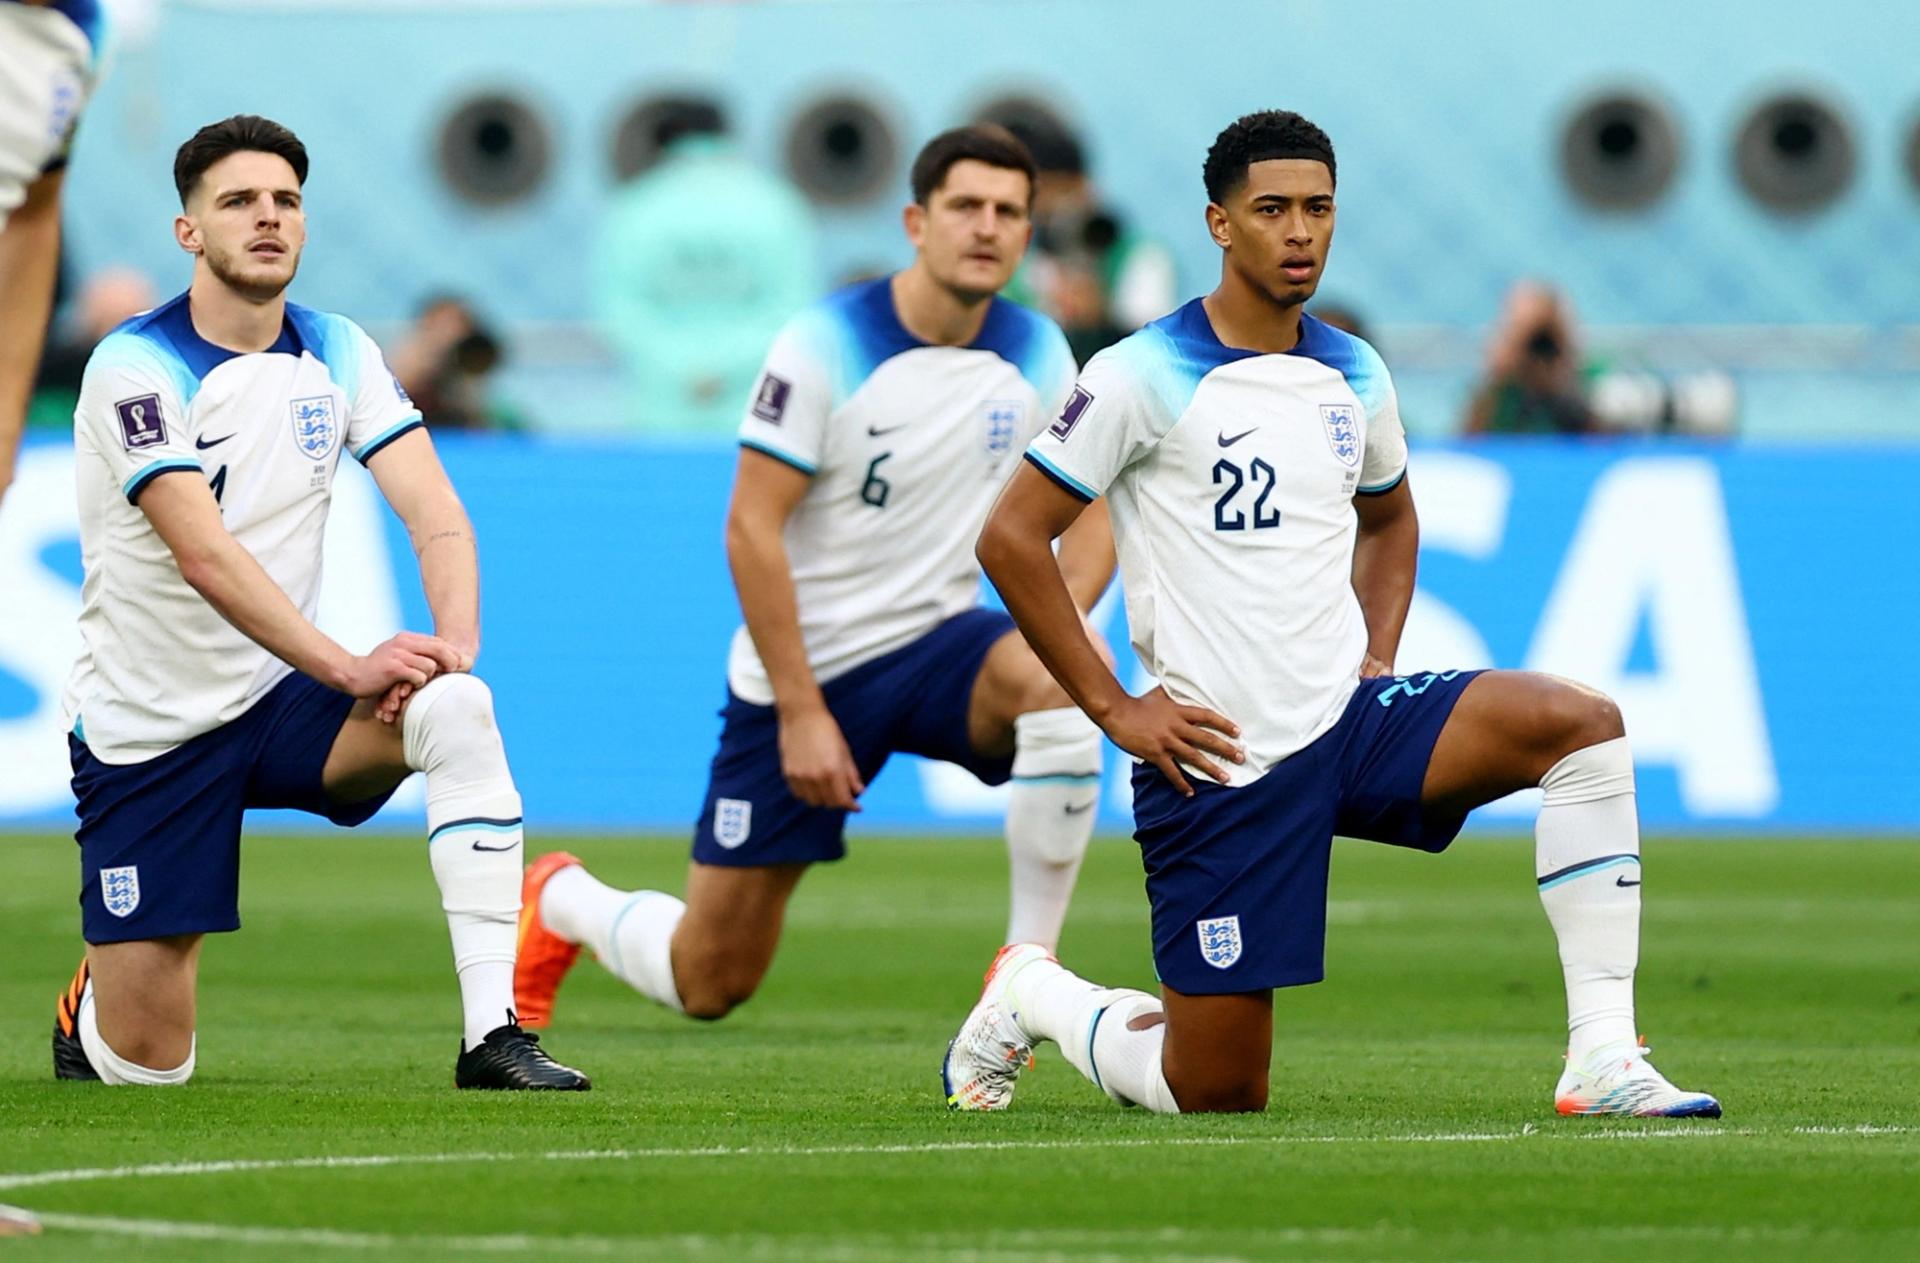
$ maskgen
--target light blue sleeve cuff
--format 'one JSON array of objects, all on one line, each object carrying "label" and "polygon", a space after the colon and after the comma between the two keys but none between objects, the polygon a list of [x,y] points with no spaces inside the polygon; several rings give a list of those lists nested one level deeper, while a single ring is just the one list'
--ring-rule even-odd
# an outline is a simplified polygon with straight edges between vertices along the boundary
[{"label": "light blue sleeve cuff", "polygon": [[1052,462],[1030,447],[1025,454],[1025,458],[1053,481],[1071,494],[1089,503],[1099,498],[1099,493],[1060,469]]}]

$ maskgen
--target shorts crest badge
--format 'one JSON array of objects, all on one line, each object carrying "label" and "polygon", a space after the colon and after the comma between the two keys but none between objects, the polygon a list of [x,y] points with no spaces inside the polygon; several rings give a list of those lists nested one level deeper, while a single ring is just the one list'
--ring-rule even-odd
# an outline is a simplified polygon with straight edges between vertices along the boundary
[{"label": "shorts crest badge", "polygon": [[715,840],[722,848],[731,849],[739,847],[749,838],[751,830],[752,803],[747,800],[728,798],[718,798],[715,805],[713,828]]},{"label": "shorts crest badge", "polygon": [[139,906],[141,896],[137,866],[101,868],[99,875],[104,906],[109,913],[119,918],[124,918],[132,914]]},{"label": "shorts crest badge", "polygon": [[1237,962],[1242,954],[1242,941],[1239,917],[1235,915],[1201,920],[1196,924],[1202,958],[1211,966],[1218,969],[1227,969]]},{"label": "shorts crest badge", "polygon": [[294,439],[302,454],[312,460],[321,460],[331,454],[338,443],[339,434],[333,396],[328,395],[293,400],[290,405]]},{"label": "shorts crest badge", "polygon": [[991,400],[985,404],[985,441],[987,456],[997,459],[1011,450],[1021,429],[1025,414],[1024,404],[1017,400]]},{"label": "shorts crest badge", "polygon": [[1358,467],[1361,457],[1361,442],[1355,410],[1352,405],[1340,404],[1336,405],[1320,405],[1319,410],[1330,446],[1338,459],[1348,467]]}]

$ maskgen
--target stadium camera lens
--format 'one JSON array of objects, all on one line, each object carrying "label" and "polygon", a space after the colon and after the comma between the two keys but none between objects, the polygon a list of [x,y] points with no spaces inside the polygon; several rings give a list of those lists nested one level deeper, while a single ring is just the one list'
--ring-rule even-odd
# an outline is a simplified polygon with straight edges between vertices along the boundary
[{"label": "stadium camera lens", "polygon": [[439,129],[438,154],[441,175],[456,194],[468,202],[484,205],[504,205],[530,196],[543,183],[550,167],[552,147],[547,127],[532,105],[506,93],[488,93],[467,99],[456,107]]},{"label": "stadium camera lens", "polygon": [[786,149],[788,171],[798,186],[812,198],[829,203],[847,203],[861,201],[883,190],[894,174],[898,152],[894,131],[876,105],[855,96],[833,96],[816,101],[797,116],[788,131]]},{"label": "stadium camera lens", "polygon": [[1606,210],[1629,210],[1651,205],[1667,192],[1680,164],[1677,128],[1665,107],[1651,98],[1633,91],[1613,90],[1591,97],[1571,115],[1561,137],[1562,174],[1574,195],[1589,206]]},{"label": "stadium camera lens", "polygon": [[617,128],[610,157],[615,179],[622,182],[633,179],[653,167],[669,144],[676,138],[689,132],[724,133],[728,130],[726,113],[715,98],[697,92],[672,94],[643,99],[628,110]]},{"label": "stadium camera lens", "polygon": [[1849,124],[1836,107],[1808,92],[1781,94],[1761,102],[1747,116],[1736,138],[1734,159],[1739,178],[1750,196],[1768,209],[1789,214],[1809,213],[1823,208],[1843,195],[1851,184],[1856,164]]}]

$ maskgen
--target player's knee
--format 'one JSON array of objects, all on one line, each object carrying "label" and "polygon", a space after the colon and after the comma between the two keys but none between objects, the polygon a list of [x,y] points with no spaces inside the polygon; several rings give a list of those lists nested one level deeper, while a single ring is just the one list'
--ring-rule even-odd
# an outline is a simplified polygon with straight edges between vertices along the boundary
[{"label": "player's knee", "polygon": [[683,1011],[687,1016],[704,1021],[715,1021],[725,1017],[755,994],[766,970],[762,961],[721,953],[708,955],[690,961],[684,969],[676,959],[675,980]]},{"label": "player's knee", "polygon": [[1169,1085],[1182,1113],[1245,1113],[1264,1112],[1269,1105],[1269,1080],[1265,1073],[1240,1076],[1212,1077],[1200,1081],[1181,1083],[1170,1080]]},{"label": "player's knee", "polygon": [[408,766],[424,771],[432,761],[459,757],[462,753],[496,747],[499,742],[491,690],[480,678],[463,672],[438,675],[414,695],[403,716],[403,730]]},{"label": "player's knee", "polygon": [[1558,683],[1544,701],[1541,714],[1542,726],[1549,738],[1549,752],[1554,758],[1625,736],[1624,722],[1617,704],[1605,694],[1593,689],[1569,683]]}]

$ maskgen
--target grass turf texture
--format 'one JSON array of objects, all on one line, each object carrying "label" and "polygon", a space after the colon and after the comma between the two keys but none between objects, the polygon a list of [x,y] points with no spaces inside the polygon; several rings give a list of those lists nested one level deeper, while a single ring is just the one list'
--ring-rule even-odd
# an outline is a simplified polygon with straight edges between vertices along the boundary
[{"label": "grass turf texture", "polygon": [[[1920,849],[1896,842],[1652,842],[1639,1007],[1662,1068],[1725,1101],[1722,1124],[1557,1119],[1549,1104],[1564,1011],[1552,939],[1532,889],[1530,843],[1467,839],[1441,859],[1344,842],[1335,855],[1328,984],[1280,993],[1271,1114],[1161,1119],[1111,1105],[1048,1048],[1005,1115],[949,1115],[941,1106],[936,1067],[999,939],[1005,858],[994,841],[855,842],[850,861],[814,872],[797,893],[782,954],[762,995],[723,1023],[701,1026],[650,1007],[585,959],[563,989],[547,1045],[596,1079],[586,1095],[465,1094],[450,1088],[458,1015],[444,927],[420,841],[335,834],[249,842],[241,935],[213,937],[204,953],[198,1078],[183,1091],[134,1092],[50,1081],[46,1031],[76,955],[75,853],[65,837],[1,839],[0,1172],[240,1159],[622,1150],[630,1156],[231,1171],[0,1187],[0,1198],[46,1215],[45,1236],[0,1241],[4,1263],[122,1254],[143,1259],[473,1257],[485,1250],[526,1257],[1070,1259],[1201,1256],[1214,1258],[1676,1260],[1920,1258],[1920,952],[1912,894]],[[1146,985],[1151,977],[1137,855],[1125,841],[1100,841],[1090,854],[1064,947],[1069,964],[1101,981]],[[679,889],[685,857],[681,840],[582,839],[567,843],[612,882]],[[105,1235],[63,1215],[274,1229],[252,1241]]]}]

